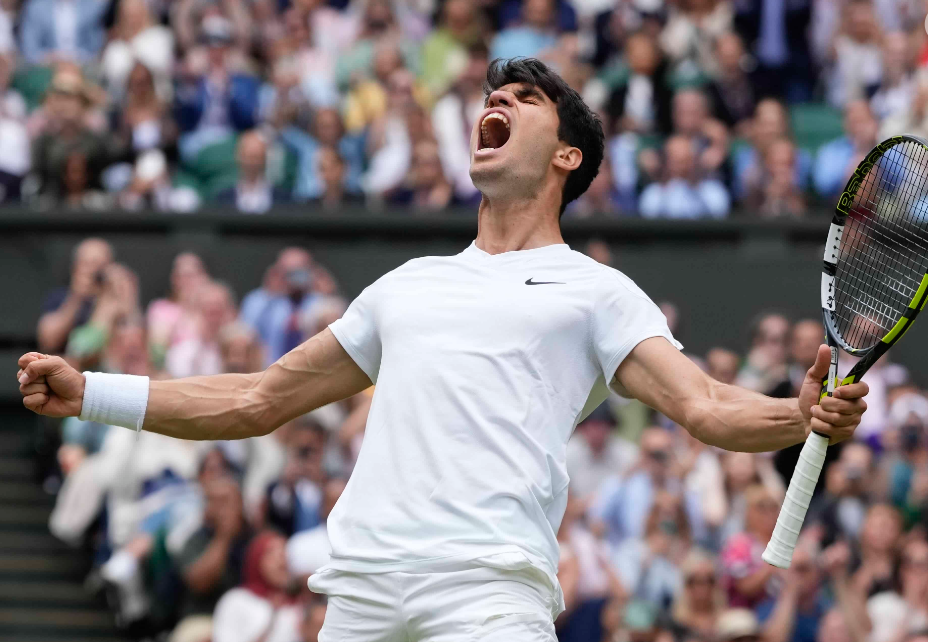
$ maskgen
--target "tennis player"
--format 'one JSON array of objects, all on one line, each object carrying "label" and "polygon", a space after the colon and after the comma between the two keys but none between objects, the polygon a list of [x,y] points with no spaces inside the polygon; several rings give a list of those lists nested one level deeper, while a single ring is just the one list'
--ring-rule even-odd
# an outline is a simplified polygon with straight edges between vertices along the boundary
[{"label": "tennis player", "polygon": [[540,61],[519,59],[492,64],[487,76],[487,105],[471,135],[471,176],[482,194],[477,240],[457,256],[414,259],[368,286],[340,319],[262,372],[160,381],[135,376],[77,372],[60,358],[30,352],[20,359],[18,377],[26,408],[50,416],[72,416],[194,440],[237,439],[267,434],[288,420],[377,384],[362,447],[352,477],[327,522],[333,551],[331,563],[309,580],[312,589],[330,596],[322,642],[375,642],[556,641],[552,619],[565,608],[556,575],[559,554],[556,533],[567,503],[566,443],[578,421],[607,397],[607,387],[659,410],[705,443],[740,451],[767,451],[798,444],[813,429],[838,442],[851,436],[865,409],[866,383],[847,385],[819,403],[819,390],[829,366],[829,350],[822,346],[797,399],[775,399],[714,381],[682,354],[659,309],[628,277],[570,249],[561,238],[558,216],[592,183],[604,154],[601,124],[575,91]]}]

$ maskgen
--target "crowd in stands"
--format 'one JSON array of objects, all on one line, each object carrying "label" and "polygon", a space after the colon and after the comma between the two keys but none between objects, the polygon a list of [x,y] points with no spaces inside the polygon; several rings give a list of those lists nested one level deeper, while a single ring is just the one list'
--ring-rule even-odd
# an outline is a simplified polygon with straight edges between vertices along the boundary
[{"label": "crowd in stands", "polygon": [[554,67],[600,116],[607,136],[607,158],[590,192],[568,208],[568,216],[606,215],[657,218],[722,218],[737,210],[756,217],[798,217],[835,198],[855,166],[878,139],[903,132],[928,133],[928,44],[922,3],[915,0],[21,0],[1,0],[0,15],[0,202],[56,211],[145,210],[188,212],[213,204],[255,215],[287,203],[319,205],[306,213],[360,204],[430,211],[475,206],[480,198],[468,174],[470,134],[484,101],[482,85],[489,60],[519,56],[538,57]]},{"label": "crowd in stands", "polygon": [[[639,402],[613,396],[580,424],[566,449],[571,493],[558,536],[561,552],[558,574],[568,609],[556,622],[560,642],[920,642],[928,639],[928,400],[909,380],[906,369],[885,358],[868,372],[868,409],[853,441],[832,449],[791,568],[783,572],[760,561],[800,447],[760,454],[724,452],[705,445]],[[60,425],[60,446],[45,488],[58,493],[49,528],[56,537],[87,549],[94,563],[87,585],[108,595],[119,623],[131,634],[175,642],[316,642],[326,606],[324,598],[308,592],[305,579],[326,564],[330,551],[325,519],[344,489],[358,455],[374,389],[318,409],[267,435],[240,441],[191,442],[66,418]],[[136,275],[119,261],[106,241],[90,238],[75,247],[69,283],[49,293],[36,331],[40,351],[62,354],[78,368],[165,378],[260,370],[340,316],[347,307],[336,278],[301,247],[282,249],[256,290],[238,294],[214,279],[198,255],[183,252],[174,258],[168,293],[150,302],[140,301]],[[821,322],[768,313],[757,317],[745,355],[720,347],[689,356],[712,377],[779,397],[794,397],[823,337]],[[594,241],[584,251],[600,262],[611,263],[609,247]],[[680,317],[672,303],[660,303],[672,328]]]}]

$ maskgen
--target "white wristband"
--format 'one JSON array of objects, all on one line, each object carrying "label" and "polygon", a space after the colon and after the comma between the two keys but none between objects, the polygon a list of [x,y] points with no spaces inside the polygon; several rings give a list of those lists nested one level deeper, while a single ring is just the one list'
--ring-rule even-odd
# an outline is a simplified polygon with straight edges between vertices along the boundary
[{"label": "white wristband", "polygon": [[82,407],[79,419],[86,421],[93,421],[102,424],[120,426],[140,431],[144,420],[149,392],[149,377],[143,376],[113,374],[94,372],[84,372],[85,383]]}]

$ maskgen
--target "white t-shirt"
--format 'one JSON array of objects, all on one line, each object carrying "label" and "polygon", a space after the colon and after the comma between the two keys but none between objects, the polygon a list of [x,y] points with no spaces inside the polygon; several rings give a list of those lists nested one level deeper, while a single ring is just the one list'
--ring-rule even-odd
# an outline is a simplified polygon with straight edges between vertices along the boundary
[{"label": "white t-shirt", "polygon": [[364,290],[330,329],[351,357],[377,385],[356,467],[327,524],[333,552],[330,567],[353,572],[422,572],[479,566],[541,569],[556,591],[557,533],[567,503],[566,445],[577,422],[608,396],[607,386],[621,362],[641,340],[661,336],[677,346],[658,307],[627,277],[562,244],[491,255],[472,245],[456,256],[416,258],[381,278]]}]

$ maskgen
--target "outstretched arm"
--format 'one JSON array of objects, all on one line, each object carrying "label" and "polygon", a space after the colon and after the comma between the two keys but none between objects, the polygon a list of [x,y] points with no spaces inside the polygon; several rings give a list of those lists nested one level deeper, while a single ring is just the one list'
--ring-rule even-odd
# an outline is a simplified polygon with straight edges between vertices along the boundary
[{"label": "outstretched arm", "polygon": [[[371,381],[345,351],[330,330],[326,329],[287,354],[263,372],[252,374],[229,374],[151,382],[143,429],[179,438],[195,440],[238,439],[267,434],[286,422],[314,409],[357,393],[371,385]],[[18,378],[26,407],[38,413],[53,416],[76,416],[81,413],[85,378],[60,358],[33,353],[20,357]]]},{"label": "outstretched arm", "polygon": [[807,374],[798,399],[774,399],[746,389],[718,382],[706,374],[662,337],[654,337],[643,341],[635,347],[618,368],[611,387],[621,394],[637,398],[684,427],[700,441],[729,450],[751,452],[778,450],[803,441],[811,430],[829,436],[833,443],[850,438],[867,406],[862,398],[869,390],[863,382],[837,387],[833,397],[819,400],[822,379],[827,375],[830,357],[827,346],[820,346],[816,363]]}]

